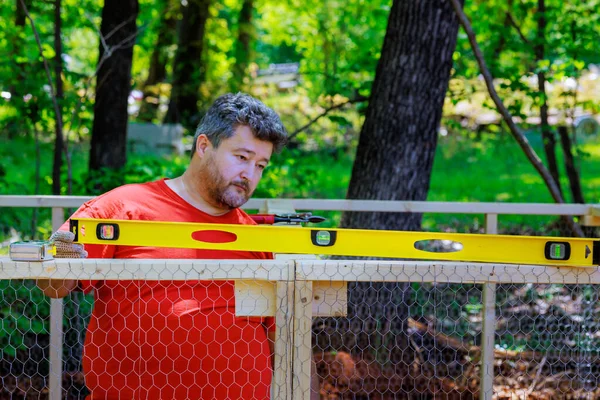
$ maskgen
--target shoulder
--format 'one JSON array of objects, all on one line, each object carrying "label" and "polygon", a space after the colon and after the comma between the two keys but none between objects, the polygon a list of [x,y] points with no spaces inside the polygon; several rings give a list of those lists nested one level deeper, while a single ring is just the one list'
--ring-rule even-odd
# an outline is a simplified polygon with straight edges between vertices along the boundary
[{"label": "shoulder", "polygon": [[98,199],[103,198],[111,198],[127,196],[134,196],[141,195],[149,193],[155,193],[158,191],[162,191],[162,187],[165,181],[159,180],[150,182],[142,183],[129,184],[118,187],[97,197]]},{"label": "shoulder", "polygon": [[236,215],[237,223],[241,224],[250,225],[257,225],[257,224],[246,212],[241,209],[238,208],[233,211],[237,214]]},{"label": "shoulder", "polygon": [[94,198],[83,204],[75,214],[81,217],[85,216],[96,218],[122,218],[123,214],[135,207],[150,196],[160,191],[160,184],[165,184],[161,181],[154,181],[145,183],[124,185],[116,188]]},{"label": "shoulder", "polygon": [[147,182],[149,183],[129,184],[118,187],[98,196],[90,201],[89,203],[98,204],[107,204],[112,202],[135,201],[139,201],[144,195],[157,192],[157,182]]}]

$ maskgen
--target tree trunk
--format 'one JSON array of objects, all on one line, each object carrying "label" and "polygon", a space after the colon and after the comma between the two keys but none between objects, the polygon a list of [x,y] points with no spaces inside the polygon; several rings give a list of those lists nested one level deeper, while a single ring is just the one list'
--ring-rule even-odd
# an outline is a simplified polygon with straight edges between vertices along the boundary
[{"label": "tree trunk", "polygon": [[[321,39],[321,47],[323,55],[323,65],[324,87],[324,94],[328,95],[334,94],[334,82],[336,78],[332,73],[331,68],[332,64],[335,64],[335,60],[332,59],[332,41],[327,22],[328,18],[328,6],[325,2],[315,19],[317,19],[318,33]],[[330,108],[333,104],[333,99],[329,96],[329,104],[327,104]]]},{"label": "tree trunk", "polygon": [[[14,63],[15,67],[13,76],[7,77],[5,84],[8,90],[13,95],[11,102],[15,108],[20,108],[24,109],[35,118],[31,119],[29,114],[28,118],[32,125],[38,120],[37,109],[36,101],[24,102],[22,94],[27,93],[24,83],[27,76],[27,64],[19,59],[22,59],[24,31],[26,22],[26,15],[23,3],[28,10],[31,5],[31,0],[16,0],[15,19],[15,29],[11,35],[6,37],[11,43],[11,52],[5,56],[4,62],[8,61]],[[6,131],[10,140],[14,139],[17,135],[29,132],[29,124],[25,121],[19,121],[12,126],[9,126]]]},{"label": "tree trunk", "polygon": [[[458,30],[458,20],[449,1],[407,1],[395,0],[391,8],[387,30],[373,85],[364,123],[361,132],[347,197],[351,199],[396,200],[426,200],[437,141],[437,134],[442,114],[442,108],[447,89]],[[375,353],[386,361],[397,362],[412,355],[402,349],[407,347],[402,333],[408,312],[409,286],[405,284],[358,283],[351,285],[349,294],[350,332],[358,332],[354,352],[376,347]],[[342,218],[342,227],[388,230],[419,230],[421,225],[421,213],[371,213],[345,212]],[[393,332],[397,342],[390,344],[388,332]]]},{"label": "tree trunk", "polygon": [[252,21],[252,15],[254,7],[254,0],[244,0],[240,13],[238,27],[238,39],[235,45],[235,63],[232,70],[232,78],[230,84],[230,91],[234,93],[245,90],[245,85],[244,81],[248,74],[248,68],[252,58],[252,40],[255,36],[255,30]]},{"label": "tree trunk", "polygon": [[[26,22],[26,13],[23,4],[29,10],[31,7],[31,0],[16,0],[15,21],[15,27],[17,28],[14,35],[12,35],[12,54],[9,55],[11,59],[18,59],[19,51],[22,51],[23,45],[23,36],[20,35],[24,30]],[[16,70],[16,75],[9,86],[9,91],[12,93],[18,92],[22,88],[18,88],[26,78],[26,74],[25,69],[26,63],[19,61],[15,61],[17,67]],[[15,97],[11,101],[17,100]],[[18,98],[23,96],[14,96]]]},{"label": "tree trunk", "polygon": [[202,69],[202,55],[205,30],[210,0],[188,0],[187,3],[182,3],[182,17],[178,31],[178,44],[173,67],[173,77],[170,102],[168,110],[164,120],[165,123],[181,123],[185,126],[192,127],[198,122],[197,110],[198,92],[203,74]]},{"label": "tree trunk", "polygon": [[565,126],[559,126],[558,130],[564,155],[566,172],[568,177],[571,191],[574,203],[579,203],[584,204],[585,202],[580,182],[579,174],[575,165],[574,158],[571,150],[572,146],[571,140],[568,133],[568,128]]},{"label": "tree trunk", "polygon": [[[102,15],[101,32],[94,113],[89,166],[91,177],[99,176],[103,168],[117,170],[125,166],[126,160],[126,139],[128,118],[127,103],[131,85],[131,72],[133,49],[137,32],[136,20],[138,12],[138,0],[105,0]],[[109,189],[101,184],[95,184],[96,190],[104,190]],[[113,184],[118,185],[119,181]]]},{"label": "tree trunk", "polygon": [[[548,108],[546,92],[546,80],[544,71],[537,72],[538,82],[538,92],[540,96],[540,122],[543,144],[549,171],[562,195],[562,190],[560,185],[558,165],[556,157],[556,138],[554,133],[549,126],[548,117]],[[546,10],[545,5],[545,0],[538,0],[537,21],[537,43],[535,47],[536,62],[544,61],[545,53],[545,37],[546,21],[545,14]]]},{"label": "tree trunk", "polygon": [[[25,24],[26,19],[26,15],[21,4],[21,0],[15,0],[16,4],[15,25],[19,27],[23,27]],[[25,0],[25,2],[28,8],[30,7],[30,0]]]},{"label": "tree trunk", "polygon": [[[431,172],[437,141],[437,135],[452,64],[452,55],[456,44],[458,21],[448,1],[403,2],[395,0],[392,7],[381,56],[378,65],[365,120],[361,132],[347,197],[349,199],[403,200],[426,200]],[[355,228],[416,230],[420,228],[421,215],[414,213],[349,213],[343,215],[342,226]]]},{"label": "tree trunk", "polygon": [[159,104],[160,91],[156,86],[166,80],[166,68],[169,56],[168,53],[168,47],[172,45],[175,41],[176,19],[175,13],[169,11],[170,2],[167,0],[164,5],[161,24],[159,26],[158,37],[151,58],[148,76],[143,87],[143,98],[137,120],[151,122],[156,116]]},{"label": "tree trunk", "polygon": [[57,120],[56,129],[52,178],[52,193],[55,195],[61,195],[61,170],[63,162],[63,152],[64,144],[62,113],[62,106],[64,95],[63,91],[62,70],[62,51],[61,28],[61,0],[55,0],[55,30],[54,35],[55,53],[54,66],[56,90],[56,100],[61,112],[56,116]]}]

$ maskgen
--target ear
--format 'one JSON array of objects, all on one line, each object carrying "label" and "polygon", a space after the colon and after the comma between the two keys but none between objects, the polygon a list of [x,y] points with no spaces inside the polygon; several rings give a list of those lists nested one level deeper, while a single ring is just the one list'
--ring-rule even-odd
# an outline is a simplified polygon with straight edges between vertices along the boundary
[{"label": "ear", "polygon": [[196,152],[200,158],[202,158],[208,148],[212,147],[212,143],[211,145],[209,138],[204,134],[200,134],[196,140]]}]

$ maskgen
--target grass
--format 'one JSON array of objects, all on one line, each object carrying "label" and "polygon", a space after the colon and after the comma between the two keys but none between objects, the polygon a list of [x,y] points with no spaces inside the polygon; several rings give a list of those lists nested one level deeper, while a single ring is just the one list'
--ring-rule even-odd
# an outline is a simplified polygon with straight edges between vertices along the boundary
[{"label": "grass", "polygon": [[[428,200],[451,201],[544,202],[553,202],[548,190],[537,172],[526,158],[523,152],[512,137],[504,134],[487,137],[477,142],[463,137],[441,137],[437,149]],[[600,198],[600,176],[600,140],[590,141],[578,146],[578,151],[587,153],[586,157],[578,157],[579,168],[587,202],[598,202]],[[561,186],[568,194],[567,198],[571,200],[565,172],[562,151],[557,151],[558,160],[561,174]],[[528,136],[538,155],[543,158],[541,141],[531,132]]]},{"label": "grass", "polygon": [[[482,141],[475,141],[464,135],[440,137],[435,158],[428,197],[429,201],[493,202],[524,203],[554,203],[548,190],[541,178],[512,137],[502,133],[482,137]],[[600,203],[600,139],[592,139],[575,147],[578,154],[577,161],[586,203]],[[453,215],[429,214],[424,216],[424,226],[431,230],[437,225],[449,225],[461,230],[478,224],[483,225],[485,217],[476,215]],[[536,231],[554,219],[553,217],[512,215],[499,217],[501,227],[507,228],[513,225],[527,225]],[[557,146],[557,154],[561,177],[561,186],[568,201],[572,201],[561,150]],[[538,155],[544,160],[542,144],[538,134],[530,131],[527,136]]]}]

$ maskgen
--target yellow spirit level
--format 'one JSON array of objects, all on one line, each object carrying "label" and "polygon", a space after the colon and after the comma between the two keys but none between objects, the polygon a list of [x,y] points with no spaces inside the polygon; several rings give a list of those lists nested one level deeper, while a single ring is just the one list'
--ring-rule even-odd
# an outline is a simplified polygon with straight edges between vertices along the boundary
[{"label": "yellow spirit level", "polygon": [[[600,240],[569,238],[423,232],[344,229],[321,229],[278,226],[263,226],[160,222],[154,221],[108,220],[71,218],[70,229],[75,235],[75,241],[84,244],[103,244],[179,248],[197,248],[223,250],[258,251],[268,252],[392,258],[462,261],[571,266],[595,266],[600,264]],[[428,244],[436,241],[447,241],[442,252],[426,249]]]}]

